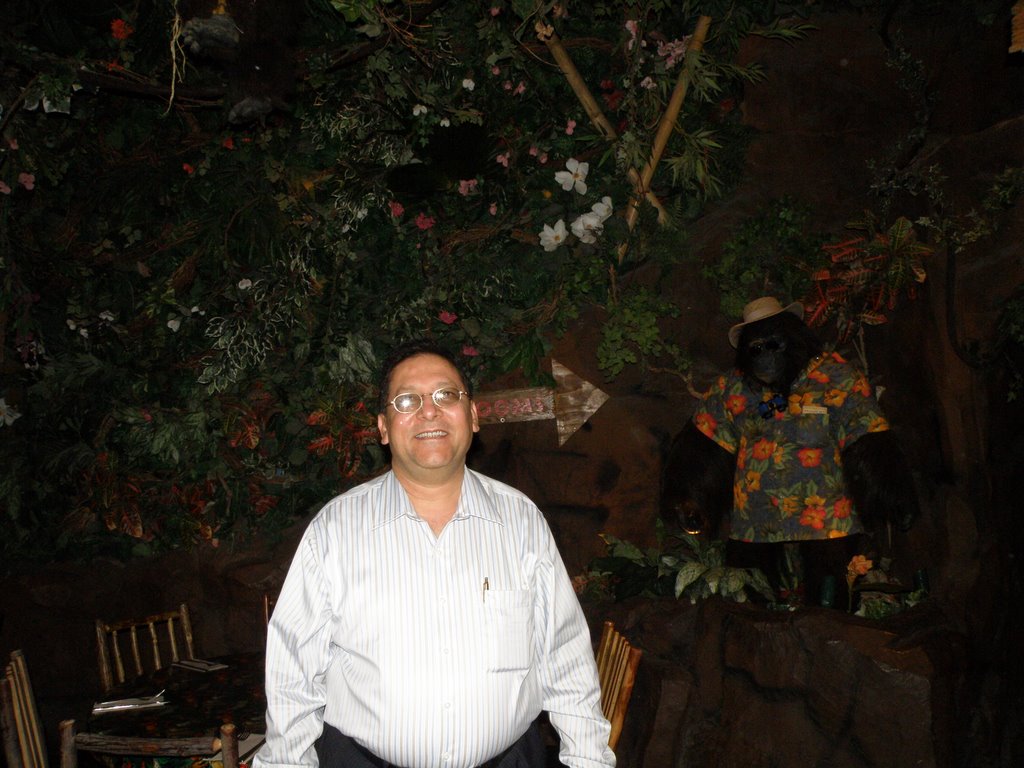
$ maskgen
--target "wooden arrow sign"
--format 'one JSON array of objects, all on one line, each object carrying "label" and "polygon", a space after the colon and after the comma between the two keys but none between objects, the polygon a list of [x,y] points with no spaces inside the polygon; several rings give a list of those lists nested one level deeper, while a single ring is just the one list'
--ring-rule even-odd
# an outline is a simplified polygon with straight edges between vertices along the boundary
[{"label": "wooden arrow sign", "polygon": [[543,387],[482,392],[478,392],[474,397],[480,425],[534,420],[556,419],[560,447],[604,404],[608,398],[607,394],[582,379],[552,358],[552,373],[556,383],[556,390]]}]

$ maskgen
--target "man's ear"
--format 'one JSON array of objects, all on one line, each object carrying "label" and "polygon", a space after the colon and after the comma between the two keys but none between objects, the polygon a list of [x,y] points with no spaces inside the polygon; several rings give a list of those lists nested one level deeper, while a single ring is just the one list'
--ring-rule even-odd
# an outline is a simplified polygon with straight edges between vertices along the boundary
[{"label": "man's ear", "polygon": [[475,402],[471,400],[470,403],[471,408],[472,424],[472,430],[474,433],[479,432],[480,428],[478,415],[477,408]]},{"label": "man's ear", "polygon": [[387,445],[389,441],[385,415],[383,414],[378,414],[377,421],[378,430],[380,435],[380,441],[382,445]]}]

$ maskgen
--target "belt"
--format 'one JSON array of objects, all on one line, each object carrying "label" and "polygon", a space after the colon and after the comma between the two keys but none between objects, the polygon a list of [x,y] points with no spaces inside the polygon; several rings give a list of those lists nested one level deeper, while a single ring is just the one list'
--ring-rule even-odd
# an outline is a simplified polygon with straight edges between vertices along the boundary
[{"label": "belt", "polygon": [[[350,743],[376,768],[401,768],[401,767],[391,763],[376,755],[361,745],[353,739]],[[497,768],[506,757],[517,748],[520,741],[525,738],[529,731],[522,737],[501,753],[483,763],[479,764],[478,768]]]}]

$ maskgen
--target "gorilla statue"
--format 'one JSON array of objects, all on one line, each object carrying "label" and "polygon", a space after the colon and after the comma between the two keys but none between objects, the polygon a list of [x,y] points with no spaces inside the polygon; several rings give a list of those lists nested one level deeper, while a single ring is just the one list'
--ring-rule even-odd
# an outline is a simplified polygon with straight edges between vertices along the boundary
[{"label": "gorilla statue", "polygon": [[871,534],[889,522],[906,531],[919,511],[912,474],[864,375],[837,354],[826,351],[817,336],[802,322],[803,306],[796,302],[784,307],[773,297],[762,297],[745,306],[742,322],[730,328],[729,341],[737,351],[735,369],[719,376],[670,450],[663,479],[662,514],[677,519],[687,531],[727,537],[726,560],[731,567],[760,567],[776,590],[790,585],[797,574],[806,604],[830,603],[823,585],[832,582],[837,606],[847,603],[846,567],[852,557],[869,548]]}]

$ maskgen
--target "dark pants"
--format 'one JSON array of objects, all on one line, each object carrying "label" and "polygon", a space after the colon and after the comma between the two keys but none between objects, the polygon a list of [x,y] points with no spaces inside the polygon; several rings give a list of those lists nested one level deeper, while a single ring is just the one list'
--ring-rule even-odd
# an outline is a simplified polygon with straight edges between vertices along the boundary
[{"label": "dark pants", "polygon": [[[387,762],[373,754],[334,727],[324,723],[323,733],[314,745],[322,768],[403,768]],[[536,720],[517,741],[503,753],[482,764],[478,768],[545,768],[545,753],[539,724]]]}]

